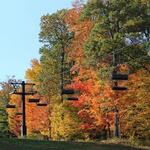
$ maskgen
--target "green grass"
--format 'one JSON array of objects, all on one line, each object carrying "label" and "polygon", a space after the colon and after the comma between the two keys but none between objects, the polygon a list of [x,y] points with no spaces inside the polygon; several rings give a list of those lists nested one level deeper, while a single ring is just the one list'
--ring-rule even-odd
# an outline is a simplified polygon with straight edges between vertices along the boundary
[{"label": "green grass", "polygon": [[129,146],[127,146],[119,144],[102,144],[86,142],[72,142],[48,141],[43,141],[31,140],[27,140],[9,139],[0,139],[0,150],[143,150],[140,148],[136,148]]}]

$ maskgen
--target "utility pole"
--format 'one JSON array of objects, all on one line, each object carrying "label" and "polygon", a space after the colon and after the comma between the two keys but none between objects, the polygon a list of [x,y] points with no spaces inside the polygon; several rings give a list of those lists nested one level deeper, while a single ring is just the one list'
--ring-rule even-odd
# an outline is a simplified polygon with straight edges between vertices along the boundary
[{"label": "utility pole", "polygon": [[[65,85],[64,76],[65,76],[64,73],[65,69],[64,68],[65,54],[65,48],[62,44],[61,53],[61,66],[60,73],[61,79],[60,77],[61,81],[61,102],[63,103],[64,100],[63,95],[67,94],[65,95],[71,95],[76,93],[77,92],[73,89],[64,89],[64,83]],[[79,99],[75,97],[70,97],[66,99],[70,101],[75,101]]]},{"label": "utility pole", "polygon": [[25,138],[27,133],[26,120],[26,112],[25,105],[26,107],[25,102],[25,83],[23,80],[21,86],[22,84],[22,134],[24,135],[21,135]]},{"label": "utility pole", "polygon": [[[119,112],[117,107],[115,104],[114,113],[115,111],[114,122],[115,128],[114,133],[115,137],[118,137],[119,139],[120,135],[120,131],[119,118]],[[114,52],[113,56],[113,60],[114,68],[115,68],[113,72],[113,73],[117,74],[117,60],[116,62],[117,58],[117,54]],[[114,83],[115,87],[119,86],[118,85],[118,83],[116,80]],[[118,96],[117,92],[116,95]]]},{"label": "utility pole", "polygon": [[119,117],[119,112],[117,107],[116,105],[114,109],[115,113],[114,120],[115,129],[114,133],[115,137],[118,137],[119,139],[120,135],[120,130]]},{"label": "utility pole", "polygon": [[63,104],[63,97],[62,92],[64,88],[64,61],[65,53],[64,46],[62,46],[61,53],[61,69],[60,73],[61,77],[61,101]]},{"label": "utility pole", "polygon": [[[112,90],[119,91],[123,91],[128,89],[125,87],[120,87],[118,83],[118,80],[128,80],[128,76],[129,75],[125,74],[118,73],[118,68],[119,66],[118,65],[119,57],[114,51],[113,56],[113,61],[114,69],[112,74],[112,78],[110,79],[114,80],[113,84],[114,84],[112,88]],[[115,103],[114,110],[115,114],[114,115],[114,128],[115,126],[114,132],[114,136],[118,138],[120,137],[120,130],[119,115],[119,111],[116,104]],[[118,94],[116,91],[116,96],[118,99]]]},{"label": "utility pole", "polygon": [[[37,92],[35,91],[26,92],[26,85],[30,85],[31,86],[36,85],[32,83],[25,83],[25,81],[20,82],[22,83],[16,82],[10,83],[12,84],[14,88],[14,92],[10,94],[22,95],[21,96],[22,100],[22,119],[21,134],[22,138],[26,138],[27,133],[26,120],[26,105],[25,101],[26,99],[26,95],[33,95]],[[17,89],[18,85],[21,85],[21,92],[17,92]]]},{"label": "utility pole", "polygon": [[[61,101],[63,104],[63,95],[66,94],[70,95],[71,94],[75,94],[75,90],[73,89],[64,89],[64,82],[65,84],[64,79],[64,73],[65,69],[64,71],[64,65],[65,51],[63,46],[62,45],[61,58],[61,69],[60,73],[61,77]],[[67,98],[67,100],[74,101],[74,100],[78,100],[78,98],[74,97],[69,97],[71,98]]]}]

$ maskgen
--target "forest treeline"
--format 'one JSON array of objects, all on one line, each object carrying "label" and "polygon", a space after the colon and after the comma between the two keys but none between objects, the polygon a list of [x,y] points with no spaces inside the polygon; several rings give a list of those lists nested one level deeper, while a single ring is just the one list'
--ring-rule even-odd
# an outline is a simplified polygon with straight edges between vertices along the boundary
[{"label": "forest treeline", "polygon": [[[77,139],[90,140],[97,139],[99,140],[113,137],[114,133],[114,117],[115,115],[114,108],[118,107],[119,117],[119,122],[121,137],[136,140],[149,140],[150,136],[150,63],[150,57],[149,53],[150,49],[150,0],[89,0],[85,5],[80,1],[74,1],[74,8],[68,10],[64,9],[60,10],[55,13],[42,16],[41,19],[39,39],[42,44],[40,51],[40,60],[34,59],[31,62],[31,67],[27,69],[26,74],[27,82],[32,82],[36,84],[35,89],[39,92],[32,96],[27,96],[26,101],[26,107],[27,133],[29,137],[41,137],[56,140],[79,140]],[[13,88],[8,83],[15,79],[9,79],[9,82],[2,82],[0,94],[0,122],[6,121],[6,123],[0,123],[0,130],[1,134],[8,133],[8,129],[12,135],[20,136],[21,121],[21,117],[15,114],[21,111],[21,100],[20,96],[13,95],[9,95]],[[114,69],[113,62],[113,54],[117,53],[117,70],[122,73],[128,74],[128,81],[119,81],[119,85],[127,87],[127,91],[116,91],[112,90],[113,83],[110,77]],[[79,99],[75,101],[68,101],[69,95],[63,95],[63,102],[61,93],[62,73],[63,73],[63,84],[64,88],[75,89],[77,92],[71,96]],[[45,107],[39,107],[28,102],[28,98],[40,98],[40,101],[49,104]],[[6,109],[6,103],[16,104],[18,106],[14,109]],[[64,61],[62,65],[62,55]],[[63,72],[62,71],[63,64]]]}]

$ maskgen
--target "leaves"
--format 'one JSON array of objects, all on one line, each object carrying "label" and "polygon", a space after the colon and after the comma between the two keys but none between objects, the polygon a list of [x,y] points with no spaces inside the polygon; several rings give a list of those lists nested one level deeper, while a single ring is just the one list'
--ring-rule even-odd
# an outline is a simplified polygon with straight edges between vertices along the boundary
[{"label": "leaves", "polygon": [[[89,0],[82,8],[79,1],[75,1],[75,5],[76,9],[66,10],[61,10],[53,14],[48,14],[41,17],[41,25],[40,40],[43,45],[40,49],[40,60],[32,59],[31,66],[26,72],[27,79],[37,84],[36,88],[39,93],[31,98],[41,97],[41,101],[49,103],[46,108],[39,108],[34,104],[27,103],[27,125],[29,134],[37,133],[55,140],[59,140],[87,139],[105,139],[112,136],[114,129],[114,110],[117,106],[119,112],[121,132],[122,136],[129,138],[148,139],[149,135],[149,90],[149,57],[147,53],[149,49],[149,2],[144,0],[119,0],[107,1]],[[119,64],[117,68],[119,72],[128,74],[130,79],[126,82],[119,81],[119,85],[128,87],[129,90],[124,92],[116,92],[111,90],[112,84],[110,80],[110,75],[114,69],[113,64],[113,55],[114,51],[118,55],[117,60]],[[61,87],[62,76],[64,80],[63,87],[67,88],[71,88],[79,92],[70,96],[78,98],[78,101],[73,101],[69,102],[65,101],[69,96],[64,96],[64,103],[61,102]],[[9,118],[11,130],[16,134],[19,135],[18,127],[20,122],[19,118],[14,115],[17,110],[9,112]],[[12,97],[11,102],[17,103],[17,109],[20,110],[20,102],[17,101],[17,97]],[[16,119],[11,120],[11,116]],[[80,11],[76,10],[80,7]],[[62,72],[62,65],[63,67],[63,75]]]}]

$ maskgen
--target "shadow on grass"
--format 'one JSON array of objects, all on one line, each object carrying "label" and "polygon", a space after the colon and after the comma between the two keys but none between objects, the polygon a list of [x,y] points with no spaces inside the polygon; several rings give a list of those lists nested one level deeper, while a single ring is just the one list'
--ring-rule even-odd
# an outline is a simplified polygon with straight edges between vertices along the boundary
[{"label": "shadow on grass", "polygon": [[9,139],[0,139],[0,150],[144,150],[144,149],[132,147],[131,146],[127,146],[119,144],[101,144],[85,142],[70,142],[48,141],[43,141],[31,140],[27,140]]}]

